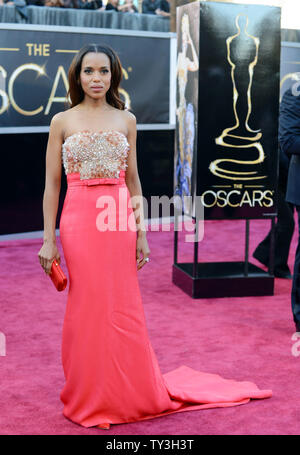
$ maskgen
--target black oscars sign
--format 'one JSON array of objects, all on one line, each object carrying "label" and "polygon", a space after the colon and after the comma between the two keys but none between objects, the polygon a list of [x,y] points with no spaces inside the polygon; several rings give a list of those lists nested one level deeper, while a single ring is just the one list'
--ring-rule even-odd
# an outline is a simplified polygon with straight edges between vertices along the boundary
[{"label": "black oscars sign", "polygon": [[195,216],[195,195],[199,196],[205,210],[205,219],[252,219],[262,218],[276,213],[276,188],[277,170],[280,55],[280,8],[257,5],[244,5],[208,2],[199,2],[191,5],[184,5],[177,8],[178,57],[177,70],[177,111],[175,165],[175,193],[181,197],[184,213]]},{"label": "black oscars sign", "polygon": [[[195,220],[194,263],[177,263],[177,214],[175,220],[173,282],[191,296],[196,298],[262,295],[272,295],[274,291],[274,221],[277,214],[278,126],[280,91],[280,8],[261,5],[251,5],[200,1],[183,5],[176,8],[177,32],[177,74],[176,123],[174,171],[174,191],[177,213],[186,215]],[[245,260],[238,262],[198,262],[198,237],[199,212],[205,220],[245,219]],[[270,257],[268,272],[249,262],[249,224],[251,219],[270,219],[272,223]]]}]

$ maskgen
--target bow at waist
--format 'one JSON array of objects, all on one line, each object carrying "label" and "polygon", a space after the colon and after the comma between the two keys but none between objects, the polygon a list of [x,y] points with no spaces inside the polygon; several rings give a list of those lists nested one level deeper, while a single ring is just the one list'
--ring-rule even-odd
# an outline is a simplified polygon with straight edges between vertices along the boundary
[{"label": "bow at waist", "polygon": [[107,177],[92,178],[86,179],[82,179],[80,178],[80,174],[79,172],[67,174],[67,182],[68,186],[92,186],[104,184],[121,184],[125,183],[125,172],[126,171],[122,170],[119,173],[119,177],[115,178]]}]

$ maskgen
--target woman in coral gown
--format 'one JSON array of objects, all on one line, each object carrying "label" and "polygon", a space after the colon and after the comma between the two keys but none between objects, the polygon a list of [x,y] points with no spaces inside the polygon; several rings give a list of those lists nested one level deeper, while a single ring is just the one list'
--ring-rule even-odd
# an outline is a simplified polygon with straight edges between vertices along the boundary
[{"label": "woman in coral gown", "polygon": [[69,277],[68,295],[62,334],[62,359],[65,381],[60,397],[64,405],[63,416],[82,426],[109,429],[110,425],[145,420],[172,413],[216,407],[234,406],[246,403],[251,399],[271,397],[271,390],[261,390],[252,382],[226,380],[215,374],[202,373],[184,365],[162,375],[148,336],[137,273],[148,262],[150,250],[147,242],[142,203],[133,203],[135,197],[141,202],[142,192],[136,164],[136,118],[125,106],[119,95],[118,89],[122,78],[122,67],[116,52],[108,46],[87,45],[75,56],[69,70],[69,88],[70,109],[55,115],[51,122],[46,157],[46,180],[43,204],[44,218],[44,243],[38,254],[41,265],[48,275],[54,258],[60,262],[60,255],[56,245],[55,228],[62,168],[67,176],[67,191],[60,220],[60,235]]}]

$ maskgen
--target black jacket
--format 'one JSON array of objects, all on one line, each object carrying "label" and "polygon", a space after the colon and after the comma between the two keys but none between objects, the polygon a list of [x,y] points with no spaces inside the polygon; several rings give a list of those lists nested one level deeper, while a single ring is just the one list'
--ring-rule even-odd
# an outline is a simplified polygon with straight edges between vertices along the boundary
[{"label": "black jacket", "polygon": [[160,7],[161,0],[143,0],[142,5],[142,13],[147,14],[155,14],[155,10]]}]

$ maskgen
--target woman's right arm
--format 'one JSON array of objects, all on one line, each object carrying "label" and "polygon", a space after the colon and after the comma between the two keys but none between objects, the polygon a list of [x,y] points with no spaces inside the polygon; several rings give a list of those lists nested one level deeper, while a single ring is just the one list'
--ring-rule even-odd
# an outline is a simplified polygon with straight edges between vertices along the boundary
[{"label": "woman's right arm", "polygon": [[55,230],[61,182],[62,163],[61,158],[61,151],[63,140],[63,130],[62,113],[58,113],[53,117],[51,122],[46,153],[46,165],[45,186],[43,200],[44,233],[43,237],[44,243],[38,254],[41,265],[48,275],[50,272],[53,259],[57,259],[60,264],[60,256],[57,248]]}]

